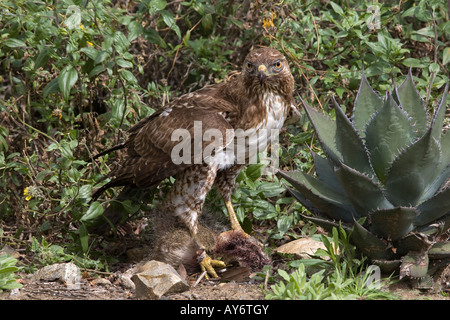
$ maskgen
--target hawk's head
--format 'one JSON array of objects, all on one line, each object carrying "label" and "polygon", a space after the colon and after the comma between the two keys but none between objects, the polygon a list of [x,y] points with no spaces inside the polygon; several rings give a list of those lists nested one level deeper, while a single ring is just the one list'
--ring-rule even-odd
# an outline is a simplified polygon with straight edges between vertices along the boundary
[{"label": "hawk's head", "polygon": [[249,53],[244,62],[242,73],[245,84],[250,90],[263,91],[274,91],[286,95],[292,94],[294,81],[286,58],[278,50],[271,48],[259,48]]}]

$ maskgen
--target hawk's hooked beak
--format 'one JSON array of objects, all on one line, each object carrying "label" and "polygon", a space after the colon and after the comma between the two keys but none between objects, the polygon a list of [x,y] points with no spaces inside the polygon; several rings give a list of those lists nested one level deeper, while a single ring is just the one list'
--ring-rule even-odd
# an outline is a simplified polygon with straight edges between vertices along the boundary
[{"label": "hawk's hooked beak", "polygon": [[263,84],[266,80],[268,75],[267,74],[267,69],[265,65],[261,65],[259,66],[258,67],[259,75],[260,85],[264,85]]}]

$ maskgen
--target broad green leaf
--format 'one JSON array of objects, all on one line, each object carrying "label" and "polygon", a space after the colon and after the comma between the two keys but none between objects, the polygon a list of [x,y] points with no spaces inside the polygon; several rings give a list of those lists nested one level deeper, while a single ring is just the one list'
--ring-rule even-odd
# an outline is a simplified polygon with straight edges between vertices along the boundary
[{"label": "broad green leaf", "polygon": [[59,88],[62,93],[64,98],[66,101],[69,99],[71,88],[74,86],[78,79],[78,74],[77,70],[70,65],[67,65],[61,72],[58,78],[58,82]]},{"label": "broad green leaf", "polygon": [[100,202],[96,201],[94,202],[92,202],[86,213],[81,217],[80,221],[85,222],[89,222],[102,215],[104,210],[103,207]]},{"label": "broad green leaf", "polygon": [[342,16],[344,15],[344,12],[341,6],[337,4],[332,1],[330,1],[330,4],[335,12]]},{"label": "broad green leaf", "polygon": [[356,98],[353,111],[352,118],[354,125],[358,132],[362,133],[370,119],[383,105],[383,101],[368,83],[365,73],[363,72],[359,89]]},{"label": "broad green leaf", "polygon": [[4,43],[5,46],[12,48],[25,47],[27,46],[26,43],[22,41],[17,39],[11,38],[12,39],[7,39]]},{"label": "broad green leaf", "polygon": [[79,50],[84,53],[91,59],[95,61],[97,56],[98,52],[95,48],[91,47],[84,47]]},{"label": "broad green leaf", "polygon": [[413,126],[405,112],[400,109],[393,99],[392,95],[389,95],[386,100],[383,106],[370,121],[366,128],[365,139],[367,148],[369,152],[372,165],[375,172],[380,181],[385,182],[387,172],[392,162],[400,150],[411,144],[414,138],[414,130]]},{"label": "broad green leaf", "polygon": [[447,48],[444,48],[443,54],[443,58],[442,62],[444,66],[445,65],[449,63],[450,61],[450,47],[445,47]]},{"label": "broad green leaf", "polygon": [[370,215],[371,225],[371,229],[376,235],[381,237],[385,239],[397,240],[404,236],[412,230],[413,230],[414,226],[413,224],[414,220],[418,214],[418,212],[415,208],[405,207],[395,207],[397,208],[385,209],[381,209],[374,212]]},{"label": "broad green leaf", "polygon": [[401,85],[397,88],[396,93],[400,101],[400,105],[407,113],[411,117],[414,124],[418,133],[418,138],[424,135],[428,127],[428,116],[422,99],[417,91],[413,82],[412,75],[410,70],[407,77]]},{"label": "broad green leaf", "polygon": [[124,69],[119,71],[124,80],[130,83],[137,83],[137,80],[133,74],[133,73],[128,70]]},{"label": "broad green leaf", "polygon": [[252,164],[247,167],[245,171],[246,176],[252,180],[253,181],[257,180],[261,175],[262,173],[261,169],[262,171],[263,164],[258,163],[256,164]]},{"label": "broad green leaf", "polygon": [[164,10],[160,12],[160,13],[163,18],[164,23],[171,29],[175,32],[179,39],[181,39],[181,32],[177,24],[176,23],[174,18],[171,12]]},{"label": "broad green leaf", "polygon": [[42,67],[44,67],[47,62],[50,58],[50,53],[52,50],[48,48],[45,47],[41,50],[40,51],[35,60],[35,64],[34,69],[37,70]]},{"label": "broad green leaf", "polygon": [[403,150],[394,161],[386,177],[386,184],[387,198],[396,206],[415,206],[419,201],[437,175],[436,169],[438,168],[440,161],[440,150],[438,142],[431,136],[431,129],[425,135],[410,146]]},{"label": "broad green leaf", "polygon": [[158,11],[165,9],[167,2],[164,0],[151,0],[149,4],[150,10],[149,8],[149,13],[152,14],[156,13]]}]

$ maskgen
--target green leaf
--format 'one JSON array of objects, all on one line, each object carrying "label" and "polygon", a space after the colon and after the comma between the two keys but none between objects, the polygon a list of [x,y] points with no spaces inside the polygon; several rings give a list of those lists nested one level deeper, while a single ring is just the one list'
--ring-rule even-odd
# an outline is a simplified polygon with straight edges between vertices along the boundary
[{"label": "green leaf", "polygon": [[352,118],[355,127],[358,131],[362,133],[370,119],[383,105],[383,101],[368,83],[365,73],[363,72],[359,89],[356,98],[353,111]]},{"label": "green leaf", "polygon": [[26,43],[20,40],[12,38],[13,39],[7,39],[4,43],[5,46],[12,48],[25,47],[27,46]]},{"label": "green leaf", "polygon": [[116,60],[117,65],[124,68],[132,68],[133,66],[133,64],[129,61],[128,61],[120,58]]},{"label": "green leaf", "polygon": [[387,172],[392,162],[401,150],[412,143],[414,138],[414,130],[413,126],[405,112],[400,109],[393,99],[392,95],[389,95],[380,111],[373,117],[367,126],[366,131],[366,145],[369,151],[371,162],[376,173],[381,182],[385,182]]},{"label": "green leaf", "polygon": [[411,70],[410,70],[404,82],[400,85],[396,91],[396,93],[399,99],[400,105],[407,113],[412,119],[415,124],[419,137],[423,136],[428,128],[428,116],[425,108],[424,103],[416,89],[412,77]]},{"label": "green leaf", "polygon": [[431,123],[432,131],[432,135],[436,140],[440,141],[441,139],[442,129],[444,121],[446,111],[447,107],[447,96],[449,89],[449,82],[447,81],[441,101],[433,117],[432,124]]},{"label": "green leaf", "polygon": [[366,148],[361,138],[358,134],[350,121],[334,99],[334,107],[336,115],[336,124],[337,128],[336,133],[336,145],[340,152],[343,158],[343,163],[354,169],[371,177],[375,177]]},{"label": "green leaf", "polygon": [[443,54],[443,58],[442,62],[444,66],[445,65],[449,63],[450,61],[450,47],[446,47],[445,49],[444,47]]},{"label": "green leaf", "polygon": [[387,198],[396,206],[415,206],[424,194],[429,186],[437,176],[438,172],[436,172],[440,162],[440,150],[438,142],[431,136],[431,129],[425,135],[410,146],[402,151],[394,161],[386,177],[386,184]]},{"label": "green leaf", "polygon": [[89,248],[88,239],[89,241],[89,236],[87,228],[85,224],[83,223],[81,223],[80,228],[79,226],[78,232],[83,253],[87,253]]},{"label": "green leaf", "polygon": [[43,96],[46,97],[51,93],[59,92],[60,91],[59,87],[59,83],[58,78],[55,78],[46,85],[43,90]]},{"label": "green leaf", "polygon": [[181,32],[177,24],[176,23],[174,18],[171,12],[164,10],[159,13],[162,15],[164,23],[172,30],[175,32],[179,39],[181,39]]},{"label": "green leaf", "polygon": [[385,239],[397,240],[401,238],[411,231],[414,227],[413,223],[415,219],[419,212],[414,208],[400,207],[395,208],[378,210],[372,213],[370,217],[372,224],[371,228],[376,235],[380,236]]},{"label": "green leaf", "polygon": [[97,56],[98,52],[95,48],[91,47],[84,47],[79,50],[84,53],[91,59],[95,61]]},{"label": "green leaf", "polygon": [[96,201],[94,202],[92,202],[86,213],[81,217],[80,221],[83,222],[88,222],[93,220],[98,217],[102,215],[104,211],[103,207],[100,202]]},{"label": "green leaf", "polygon": [[279,171],[278,174],[292,185],[296,190],[288,188],[289,192],[300,202],[312,212],[314,213],[318,211],[329,215],[332,219],[341,220],[345,222],[351,222],[354,220],[356,213],[353,209],[352,205],[344,194],[332,189],[328,185],[313,177],[300,171],[287,172]]},{"label": "green leaf", "polygon": [[252,181],[256,181],[261,175],[262,173],[261,169],[262,171],[263,164],[257,163],[258,164],[253,164],[249,165],[245,171],[246,176],[252,180]]},{"label": "green leaf", "polygon": [[77,70],[70,65],[67,65],[61,72],[58,78],[58,82],[59,88],[62,93],[65,100],[68,101],[70,94],[71,88],[74,86],[78,79],[78,74]]},{"label": "green leaf", "polygon": [[124,69],[125,70],[120,70],[120,73],[124,80],[125,80],[130,83],[137,83],[137,80],[133,74],[133,73],[128,70]]},{"label": "green leaf", "polygon": [[344,12],[340,5],[337,4],[332,1],[330,1],[330,4],[335,12],[342,16],[344,15]]},{"label": "green leaf", "polygon": [[382,208],[382,209],[393,208],[392,204],[387,200],[380,186],[370,178],[351,168],[342,163],[340,168],[336,171],[336,175],[344,188],[350,200],[360,217],[364,217],[375,210]]},{"label": "green leaf", "polygon": [[424,202],[420,204],[417,208],[419,214],[415,220],[415,224],[419,226],[427,225],[441,218],[446,214],[450,214],[450,187],[447,187],[446,189],[438,193],[431,198]]},{"label": "green leaf", "polygon": [[343,157],[340,151],[337,146],[336,139],[337,131],[336,122],[332,120],[328,117],[311,108],[304,102],[303,103],[307,115],[314,127],[315,131],[318,135],[319,140],[326,154],[336,165],[340,162],[343,162]]},{"label": "green leaf", "polygon": [[158,11],[165,9],[167,2],[164,0],[151,0],[149,4],[150,9],[149,13],[152,14],[153,14]]},{"label": "green leaf", "polygon": [[342,192],[342,187],[335,174],[334,166],[328,159],[324,158],[313,152],[311,152],[313,156],[314,161],[314,165],[318,179],[323,182],[334,190]]},{"label": "green leaf", "polygon": [[377,237],[355,221],[351,234],[352,241],[358,244],[358,248],[367,256],[372,259],[383,260],[387,260],[393,258],[393,251],[389,250],[386,243],[382,240]]}]

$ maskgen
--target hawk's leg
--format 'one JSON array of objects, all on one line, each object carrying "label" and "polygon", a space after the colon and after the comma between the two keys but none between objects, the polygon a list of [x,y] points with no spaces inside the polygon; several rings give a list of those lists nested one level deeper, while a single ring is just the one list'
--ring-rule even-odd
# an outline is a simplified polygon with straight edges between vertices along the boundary
[{"label": "hawk's leg", "polygon": [[239,173],[243,167],[243,165],[235,165],[229,168],[218,172],[215,183],[218,189],[221,194],[224,201],[229,217],[232,231],[238,231],[246,235],[247,235],[242,228],[238,220],[231,201],[231,196],[235,184],[235,180]]},{"label": "hawk's leg", "polygon": [[[194,165],[177,175],[175,182],[164,201],[163,206],[165,209],[178,217],[185,223],[191,233],[192,237],[196,239],[198,228],[198,218],[201,213],[205,199],[213,184],[217,173],[217,165]],[[201,257],[200,267],[202,271],[206,271],[213,277],[218,277],[213,267],[226,267],[225,263],[221,261],[211,259],[205,252]]]}]

